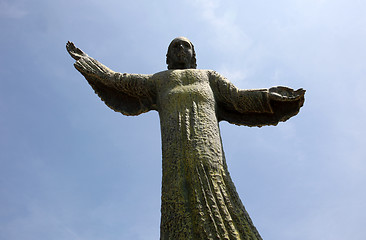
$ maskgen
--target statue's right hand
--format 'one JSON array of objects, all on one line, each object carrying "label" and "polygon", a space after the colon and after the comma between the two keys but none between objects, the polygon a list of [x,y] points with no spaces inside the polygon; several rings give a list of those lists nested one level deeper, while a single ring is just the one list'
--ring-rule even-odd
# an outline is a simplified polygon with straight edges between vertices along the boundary
[{"label": "statue's right hand", "polygon": [[273,87],[269,89],[269,96],[271,100],[282,101],[290,101],[299,100],[304,97],[304,95],[306,91],[305,90],[301,88],[297,90],[296,91],[290,88],[281,86],[277,86],[279,87]]},{"label": "statue's right hand", "polygon": [[68,41],[66,45],[66,48],[71,57],[75,59],[76,60],[78,60],[83,57],[87,57],[87,54],[85,53],[74,45],[74,43],[73,43],[69,41]]}]

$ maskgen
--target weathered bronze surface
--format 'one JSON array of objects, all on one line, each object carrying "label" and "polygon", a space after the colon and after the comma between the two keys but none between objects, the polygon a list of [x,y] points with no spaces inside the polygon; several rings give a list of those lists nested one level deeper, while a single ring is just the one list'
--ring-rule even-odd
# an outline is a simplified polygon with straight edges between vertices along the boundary
[{"label": "weathered bronze surface", "polygon": [[173,40],[169,47],[167,57],[168,70],[151,75],[118,73],[111,70],[77,48],[71,42],[67,42],[67,50],[76,61],[75,67],[87,80],[99,97],[112,109],[125,115],[137,115],[152,110],[158,111],[161,125],[163,167],[162,186],[161,227],[160,240],[198,239],[248,239],[257,240],[262,239],[240,200],[228,171],[221,141],[219,122],[225,120],[234,124],[252,126],[276,125],[280,121],[284,121],[297,114],[304,101],[305,89],[295,90],[285,87],[274,87],[269,89],[243,90],[237,88],[224,77],[212,70],[196,70],[196,59],[193,45],[188,39],[181,37]]}]

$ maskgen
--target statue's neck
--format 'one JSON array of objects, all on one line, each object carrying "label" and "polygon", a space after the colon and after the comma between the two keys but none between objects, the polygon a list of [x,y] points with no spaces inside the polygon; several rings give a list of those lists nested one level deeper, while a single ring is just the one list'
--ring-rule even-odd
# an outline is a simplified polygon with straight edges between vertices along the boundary
[{"label": "statue's neck", "polygon": [[170,70],[179,69],[190,69],[191,67],[189,63],[175,63],[170,66],[169,67]]}]

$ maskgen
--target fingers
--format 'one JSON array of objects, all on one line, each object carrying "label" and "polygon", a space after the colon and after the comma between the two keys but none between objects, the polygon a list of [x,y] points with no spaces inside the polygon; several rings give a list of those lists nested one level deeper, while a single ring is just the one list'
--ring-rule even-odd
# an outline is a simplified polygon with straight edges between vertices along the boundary
[{"label": "fingers", "polygon": [[75,46],[73,42],[68,41],[66,45],[66,48],[69,53],[73,59],[78,60],[82,57],[87,56],[83,51]]},{"label": "fingers", "polygon": [[298,91],[302,93],[305,93],[307,91],[301,88],[296,91]]},{"label": "fingers", "polygon": [[76,47],[75,47],[74,43],[73,43],[69,41],[68,41],[66,45],[66,48],[69,53],[72,52],[74,52]]},{"label": "fingers", "polygon": [[66,48],[68,52],[73,59],[78,60],[82,57],[78,55],[75,50],[76,50],[76,48],[74,44],[72,42],[68,41],[66,45]]},{"label": "fingers", "polygon": [[300,96],[304,96],[304,95],[306,91],[307,90],[305,90],[301,88],[299,89],[294,92],[296,96],[297,95]]}]

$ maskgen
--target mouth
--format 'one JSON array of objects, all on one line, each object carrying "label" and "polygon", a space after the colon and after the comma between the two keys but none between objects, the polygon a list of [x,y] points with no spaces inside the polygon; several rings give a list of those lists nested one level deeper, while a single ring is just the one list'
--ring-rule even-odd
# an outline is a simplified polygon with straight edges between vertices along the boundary
[{"label": "mouth", "polygon": [[176,60],[178,60],[180,62],[186,62],[187,60],[187,55],[184,53],[177,53],[175,56]]},{"label": "mouth", "polygon": [[186,57],[186,53],[184,51],[180,51],[176,53],[176,56],[179,57]]}]

